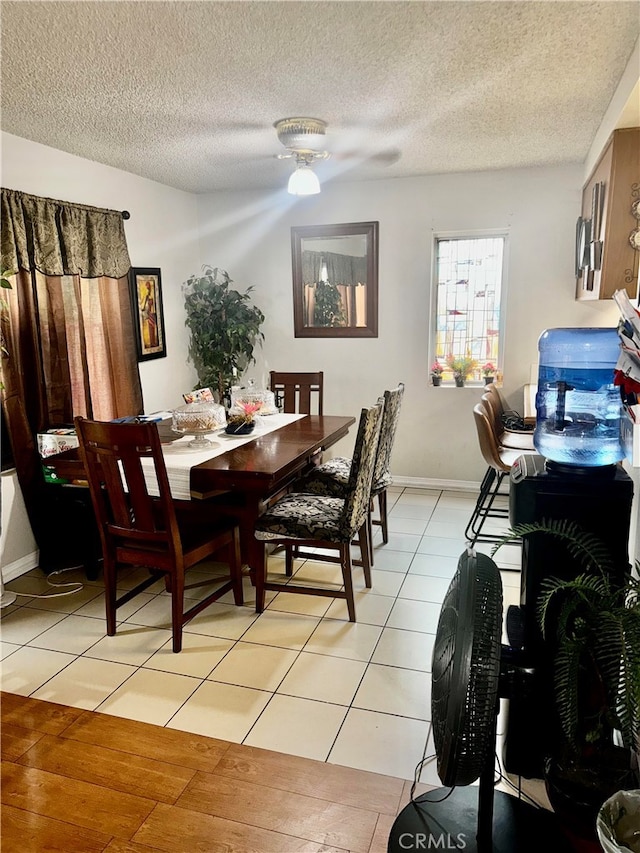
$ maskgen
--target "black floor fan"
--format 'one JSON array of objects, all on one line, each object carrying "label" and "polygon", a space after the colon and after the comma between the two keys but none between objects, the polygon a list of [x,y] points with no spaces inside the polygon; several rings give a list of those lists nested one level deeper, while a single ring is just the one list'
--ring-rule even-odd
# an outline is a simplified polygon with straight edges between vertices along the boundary
[{"label": "black floor fan", "polygon": [[[432,722],[439,776],[445,788],[429,791],[406,806],[395,821],[388,841],[388,853],[412,850],[456,850],[504,853],[534,853],[547,849],[570,851],[552,813],[535,807],[516,797],[494,789],[497,711],[500,695],[507,695],[508,674],[507,655],[502,650],[502,586],[499,569],[489,556],[469,550],[461,556],[441,608],[433,654],[432,677]],[[479,778],[479,787],[468,787]]]}]

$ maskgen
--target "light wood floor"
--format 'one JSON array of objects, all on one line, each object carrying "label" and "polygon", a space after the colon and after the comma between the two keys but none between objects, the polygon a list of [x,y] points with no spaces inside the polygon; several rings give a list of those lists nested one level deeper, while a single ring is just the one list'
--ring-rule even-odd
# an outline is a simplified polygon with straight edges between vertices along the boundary
[{"label": "light wood floor", "polygon": [[409,800],[410,783],[399,779],[305,759],[7,693],[0,693],[2,773],[2,853],[52,851],[68,853],[150,853],[155,850],[182,853],[334,853],[341,851],[385,853],[389,833],[396,815]]}]

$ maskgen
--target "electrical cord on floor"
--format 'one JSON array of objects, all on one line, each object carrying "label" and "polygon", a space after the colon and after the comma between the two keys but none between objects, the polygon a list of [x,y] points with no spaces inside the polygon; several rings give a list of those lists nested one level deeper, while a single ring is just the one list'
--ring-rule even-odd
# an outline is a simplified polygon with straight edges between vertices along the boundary
[{"label": "electrical cord on floor", "polygon": [[83,568],[81,564],[62,569],[53,571],[47,575],[46,580],[50,587],[54,589],[64,589],[67,587],[74,587],[63,592],[58,592],[39,594],[33,594],[18,592],[11,590],[16,597],[26,597],[34,599],[45,599],[70,596],[78,592],[84,588],[84,583],[80,581],[71,582],[59,584],[53,583],[49,580],[52,576],[61,575],[67,572]]},{"label": "electrical cord on floor", "polygon": [[456,786],[452,787],[445,796],[437,800],[431,799],[427,796],[430,792],[426,792],[420,795],[416,799],[415,794],[415,790],[419,780],[420,773],[424,766],[437,757],[435,753],[431,755],[424,757],[416,766],[414,773],[414,777],[410,793],[410,802],[417,805],[424,803],[440,803],[447,799],[453,792]]}]

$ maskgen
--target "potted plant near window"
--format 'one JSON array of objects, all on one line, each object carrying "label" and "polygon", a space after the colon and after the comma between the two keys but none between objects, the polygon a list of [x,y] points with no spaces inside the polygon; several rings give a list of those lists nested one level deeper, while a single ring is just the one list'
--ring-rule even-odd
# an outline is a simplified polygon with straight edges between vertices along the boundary
[{"label": "potted plant near window", "polygon": [[485,385],[491,384],[494,380],[496,369],[494,363],[488,362],[481,367]]},{"label": "potted plant near window", "polygon": [[433,386],[439,386],[441,383],[442,374],[444,369],[440,363],[436,360],[431,367],[431,378]]},{"label": "potted plant near window", "polygon": [[251,286],[242,294],[230,287],[232,282],[227,271],[205,265],[200,276],[193,275],[184,283],[183,288],[187,318],[185,322],[191,333],[189,347],[189,353],[198,374],[198,387],[210,387],[217,395],[219,402],[223,401],[230,387],[254,359],[253,353],[256,343],[265,339],[260,327],[264,320],[264,314],[255,306],[251,305]]},{"label": "potted plant near window", "polygon": [[517,537],[541,533],[553,536],[564,543],[568,557],[584,570],[572,579],[549,578],[543,583],[538,605],[538,618],[543,635],[553,652],[554,667],[553,676],[555,703],[560,733],[557,746],[546,764],[546,784],[551,803],[573,836],[595,843],[597,814],[604,801],[619,790],[639,788],[638,768],[640,724],[640,580],[629,571],[623,581],[616,582],[610,555],[603,543],[574,522],[544,521],[516,526],[494,549]]},{"label": "potted plant near window", "polygon": [[452,372],[457,387],[463,387],[467,378],[476,367],[476,361],[468,354],[462,357],[451,354],[447,357],[446,361],[448,366]]}]

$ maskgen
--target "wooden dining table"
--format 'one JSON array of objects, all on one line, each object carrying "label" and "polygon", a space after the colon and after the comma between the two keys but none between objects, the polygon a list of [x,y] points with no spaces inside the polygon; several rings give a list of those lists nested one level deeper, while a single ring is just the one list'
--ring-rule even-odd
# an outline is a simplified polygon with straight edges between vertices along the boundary
[{"label": "wooden dining table", "polygon": [[281,495],[294,480],[313,465],[311,459],[318,449],[327,448],[346,436],[350,427],[355,423],[355,417],[307,415],[300,419],[191,468],[190,482],[192,499],[211,500],[222,513],[237,518],[240,528],[242,557],[253,577],[256,571],[263,570],[266,557],[265,542],[254,538],[255,521],[269,505]]},{"label": "wooden dining table", "polygon": [[[328,448],[347,435],[350,427],[356,422],[354,417],[323,415],[306,415],[271,432],[259,435],[243,444],[216,455],[191,467],[189,477],[190,497],[212,507],[221,514],[236,518],[240,528],[242,559],[249,569],[253,580],[256,571],[263,571],[266,558],[265,543],[254,536],[255,522],[265,509],[287,490],[293,481],[313,466],[312,457],[320,448]],[[48,458],[46,464],[54,468],[58,476],[77,481],[83,477],[82,463],[76,449]],[[159,424],[161,439],[167,434],[167,424]]]}]

